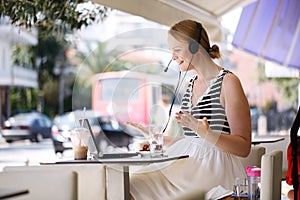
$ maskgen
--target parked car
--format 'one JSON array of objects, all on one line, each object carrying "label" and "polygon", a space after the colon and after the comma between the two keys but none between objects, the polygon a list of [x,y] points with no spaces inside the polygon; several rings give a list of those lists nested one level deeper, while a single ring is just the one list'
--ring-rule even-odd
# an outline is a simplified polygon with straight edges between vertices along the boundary
[{"label": "parked car", "polygon": [[62,115],[58,116],[53,119],[52,136],[55,153],[63,153],[64,150],[72,148],[70,137],[70,133],[73,128],[80,126],[79,120],[83,118],[83,116],[88,119],[94,136],[97,144],[101,146],[100,143],[107,145],[119,147],[127,147],[132,141],[133,136],[126,133],[124,128],[115,118],[108,116],[101,116],[93,111],[89,110],[84,113],[81,111],[75,111],[66,113]]},{"label": "parked car", "polygon": [[[78,120],[84,118],[82,117],[90,118],[95,116],[94,112],[89,110],[84,112],[79,110],[77,111],[67,112],[67,113],[57,116],[53,119],[53,123],[51,131],[52,137],[55,153],[63,153],[64,150],[71,149],[72,147],[71,141],[70,138],[70,133],[73,128],[81,126],[80,125]],[[95,127],[92,128],[95,129]]]},{"label": "parked car", "polygon": [[2,114],[1,121],[1,128],[6,120],[5,116],[3,115]]},{"label": "parked car", "polygon": [[39,142],[43,140],[43,138],[51,138],[51,130],[52,122],[50,118],[43,114],[35,112],[31,112],[29,113],[20,113],[13,116],[9,118],[5,121],[3,126],[2,135],[6,141],[6,142],[10,143],[14,141],[20,140],[29,139],[34,142]]}]

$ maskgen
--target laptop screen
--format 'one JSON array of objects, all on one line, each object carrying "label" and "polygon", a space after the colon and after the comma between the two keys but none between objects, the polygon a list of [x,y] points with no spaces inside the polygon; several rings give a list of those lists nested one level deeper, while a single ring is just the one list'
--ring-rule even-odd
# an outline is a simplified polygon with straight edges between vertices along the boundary
[{"label": "laptop screen", "polygon": [[[83,124],[84,128],[87,128],[89,131],[90,135],[90,139],[88,145],[88,150],[90,155],[99,155],[100,151],[100,149],[99,145],[97,145],[96,139],[94,135],[90,124],[88,119],[84,119],[84,123]],[[82,119],[79,120],[79,121],[81,125]]]},{"label": "laptop screen", "polygon": [[[88,146],[89,155],[93,158],[95,159],[100,158],[104,159],[121,158],[126,158],[138,156],[140,155],[136,152],[120,152],[104,153],[101,151],[100,144],[100,140],[99,142],[95,136],[94,136],[91,125],[88,119],[84,119],[85,120],[85,124],[84,122],[83,127],[87,128],[89,130],[90,136],[91,136],[89,141]],[[79,121],[81,125],[82,120],[83,119],[79,120]]]}]

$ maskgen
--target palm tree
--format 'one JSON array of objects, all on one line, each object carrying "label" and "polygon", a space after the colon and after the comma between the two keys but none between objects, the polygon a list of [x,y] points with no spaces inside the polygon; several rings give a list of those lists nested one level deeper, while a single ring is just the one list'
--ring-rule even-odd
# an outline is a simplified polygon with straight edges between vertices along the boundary
[{"label": "palm tree", "polygon": [[96,42],[96,48],[92,48],[91,45],[88,45],[88,52],[78,52],[77,56],[81,62],[79,65],[79,68],[77,72],[77,78],[74,84],[73,91],[73,109],[80,109],[84,107],[91,108],[92,85],[95,80],[94,75],[99,73],[111,71],[117,71],[129,69],[132,64],[128,62],[116,59],[118,52],[114,51],[109,52],[106,47],[106,43]]}]

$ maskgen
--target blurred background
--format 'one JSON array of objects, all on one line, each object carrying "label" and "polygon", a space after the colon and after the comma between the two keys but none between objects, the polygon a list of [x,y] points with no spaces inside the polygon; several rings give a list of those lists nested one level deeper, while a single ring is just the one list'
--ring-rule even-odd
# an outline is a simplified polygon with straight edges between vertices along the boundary
[{"label": "blurred background", "polygon": [[[161,109],[168,111],[174,92],[178,71],[176,65],[171,64],[169,73],[162,73],[171,57],[166,38],[168,28],[177,21],[188,18],[200,21],[207,30],[211,40],[221,48],[222,59],[216,62],[232,71],[240,78],[251,108],[252,132],[253,136],[262,135],[288,135],[299,105],[299,75],[300,63],[295,58],[299,49],[299,33],[300,29],[299,14],[300,5],[298,1],[249,0],[245,1],[235,0],[217,1],[177,1],[162,0],[140,1],[133,4],[129,1],[66,1],[54,2],[47,0],[40,1],[26,1],[18,1],[13,7],[11,2],[4,2],[0,12],[0,144],[0,165],[20,165],[39,162],[47,155],[47,159],[55,159],[70,155],[70,142],[68,138],[69,130],[75,126],[83,114],[79,111],[86,107],[89,113],[91,121],[96,119],[93,131],[100,141],[105,141],[101,145],[103,151],[113,151],[118,148],[124,151],[133,150],[134,142],[144,137],[140,134],[123,126],[124,120],[134,120],[147,126],[153,119],[149,118],[153,105],[160,105]],[[171,122],[169,135],[181,135],[181,128]],[[128,88],[127,104],[120,108],[122,96],[117,96]],[[175,100],[175,111],[179,107],[180,92]],[[121,79],[125,82],[107,82],[108,78],[117,80]],[[149,86],[145,81],[157,83]],[[144,112],[146,116],[136,115]],[[268,9],[268,16],[263,14]],[[163,120],[168,120],[166,115]]]}]

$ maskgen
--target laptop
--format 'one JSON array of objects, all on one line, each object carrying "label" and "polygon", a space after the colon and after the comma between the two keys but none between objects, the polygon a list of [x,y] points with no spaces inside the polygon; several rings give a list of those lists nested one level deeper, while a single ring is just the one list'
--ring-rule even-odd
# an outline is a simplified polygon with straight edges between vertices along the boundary
[{"label": "laptop", "polygon": [[[88,146],[90,154],[90,155],[94,160],[101,159],[105,159],[122,158],[126,158],[135,157],[141,155],[137,152],[129,152],[111,153],[105,153],[101,152],[99,145],[98,146],[94,135],[90,124],[88,119],[85,118],[84,121],[84,127],[88,129],[91,137],[91,139]],[[82,119],[80,119],[79,121],[81,125],[82,123]],[[101,128],[100,122],[99,125]]]}]

